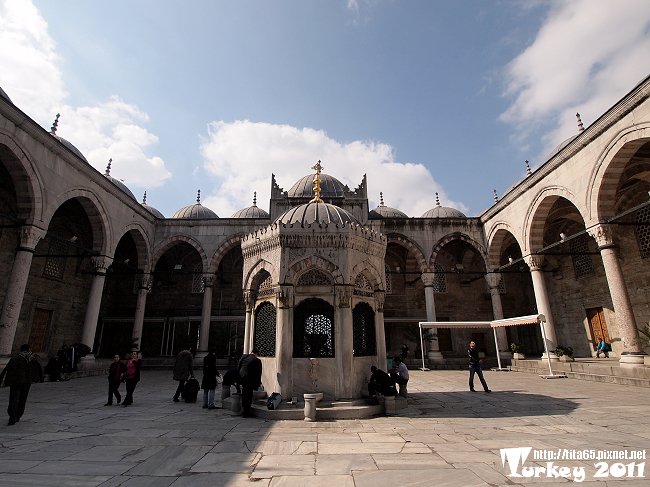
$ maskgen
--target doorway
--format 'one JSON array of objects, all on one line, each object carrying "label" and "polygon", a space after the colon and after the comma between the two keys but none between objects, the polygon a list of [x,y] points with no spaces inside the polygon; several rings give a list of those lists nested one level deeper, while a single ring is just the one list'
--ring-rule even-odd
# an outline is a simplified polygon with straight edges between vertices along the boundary
[{"label": "doorway", "polygon": [[608,331],[603,309],[602,307],[597,307],[595,308],[590,308],[586,309],[587,319],[588,319],[592,342],[595,346],[598,338],[603,338],[605,342],[611,344],[611,340]]}]

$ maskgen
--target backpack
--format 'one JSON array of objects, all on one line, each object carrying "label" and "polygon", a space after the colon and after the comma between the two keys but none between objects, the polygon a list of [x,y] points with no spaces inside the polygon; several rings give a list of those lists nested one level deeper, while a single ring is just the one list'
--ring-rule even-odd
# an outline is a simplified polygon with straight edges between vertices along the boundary
[{"label": "backpack", "polygon": [[277,409],[280,404],[282,400],[282,397],[280,393],[275,392],[271,394],[267,400],[267,407],[269,410],[273,410]]}]

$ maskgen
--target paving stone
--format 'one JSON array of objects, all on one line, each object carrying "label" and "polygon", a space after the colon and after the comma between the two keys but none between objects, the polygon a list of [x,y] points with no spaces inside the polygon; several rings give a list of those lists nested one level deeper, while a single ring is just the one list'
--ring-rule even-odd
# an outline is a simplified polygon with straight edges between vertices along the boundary
[{"label": "paving stone", "polygon": [[270,478],[278,476],[294,476],[315,475],[315,457],[310,455],[267,455],[262,457],[255,467],[254,471],[251,477],[260,478]]}]

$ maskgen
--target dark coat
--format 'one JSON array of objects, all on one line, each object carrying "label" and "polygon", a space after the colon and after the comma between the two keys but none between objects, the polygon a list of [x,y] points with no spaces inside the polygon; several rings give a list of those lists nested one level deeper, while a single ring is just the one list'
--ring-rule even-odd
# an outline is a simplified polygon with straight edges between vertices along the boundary
[{"label": "dark coat", "polygon": [[262,368],[262,363],[260,359],[252,353],[242,356],[239,362],[238,369],[241,384],[251,386],[255,388],[259,386],[261,382]]},{"label": "dark coat", "polygon": [[183,380],[187,380],[191,376],[193,376],[193,357],[191,353],[187,350],[183,350],[177,355],[173,371],[173,379],[177,381]]},{"label": "dark coat", "polygon": [[4,382],[4,386],[10,386],[25,385],[37,382],[43,382],[43,373],[41,365],[38,361],[37,356],[30,352],[19,352],[12,357],[0,375],[0,385]]},{"label": "dark coat", "polygon": [[468,352],[469,364],[471,366],[477,367],[475,366],[480,366],[480,361],[479,352],[477,348],[474,349],[468,348]]},{"label": "dark coat", "polygon": [[[112,362],[109,368],[108,379],[110,381],[118,382],[122,380],[126,373],[126,366],[123,362],[119,361],[120,362]],[[137,370],[137,364],[136,367]]]},{"label": "dark coat", "polygon": [[216,360],[216,356],[210,352],[203,360],[203,375],[201,384],[201,388],[205,390],[211,390],[216,388],[217,384],[217,376],[220,375],[217,369]]}]

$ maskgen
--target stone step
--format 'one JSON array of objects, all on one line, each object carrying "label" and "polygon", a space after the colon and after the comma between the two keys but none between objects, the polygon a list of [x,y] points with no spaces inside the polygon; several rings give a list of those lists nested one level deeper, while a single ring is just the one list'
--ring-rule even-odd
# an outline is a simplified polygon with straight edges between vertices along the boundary
[{"label": "stone step", "polygon": [[[617,359],[603,359],[597,363],[584,361],[564,362],[553,361],[551,365],[552,371],[565,373],[567,377],[575,379],[635,386],[642,387],[650,387],[650,367],[619,367]],[[548,366],[545,360],[513,360],[510,369],[516,372],[532,373],[542,375],[548,374]]]}]

